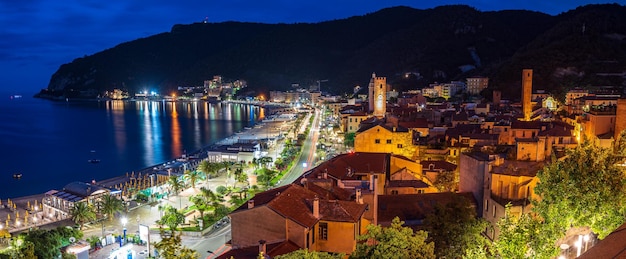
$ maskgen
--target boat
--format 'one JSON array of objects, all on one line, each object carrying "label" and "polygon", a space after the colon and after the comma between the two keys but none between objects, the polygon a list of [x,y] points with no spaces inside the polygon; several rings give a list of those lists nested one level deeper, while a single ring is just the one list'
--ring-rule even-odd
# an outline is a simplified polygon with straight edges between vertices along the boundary
[{"label": "boat", "polygon": [[21,173],[15,173],[14,175],[13,173],[13,178],[17,179],[21,179],[22,175]]},{"label": "boat", "polygon": [[98,163],[101,161],[98,159],[89,159],[88,162],[91,163],[95,163],[93,164]]}]

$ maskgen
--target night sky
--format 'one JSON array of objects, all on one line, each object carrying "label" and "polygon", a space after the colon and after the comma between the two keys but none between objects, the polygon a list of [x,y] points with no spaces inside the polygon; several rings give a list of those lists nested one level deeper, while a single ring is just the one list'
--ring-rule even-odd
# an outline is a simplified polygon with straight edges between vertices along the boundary
[{"label": "night sky", "polygon": [[[383,8],[402,5],[420,9],[426,9],[447,4],[464,4],[472,6],[481,11],[516,9],[534,10],[554,15],[573,9],[581,5],[596,3],[611,3],[615,1],[569,0],[529,0],[523,1],[477,0],[456,1],[442,0],[315,0],[229,0],[225,1],[205,0],[178,1],[166,0],[145,1],[141,0],[0,0],[0,84],[0,93],[31,95],[46,87],[52,74],[63,64],[71,62],[75,58],[93,54],[121,43],[167,31],[175,24],[188,24],[202,21],[207,17],[209,22],[235,21],[273,23],[315,22],[337,19],[374,12]],[[616,1],[624,5],[625,0]]]}]

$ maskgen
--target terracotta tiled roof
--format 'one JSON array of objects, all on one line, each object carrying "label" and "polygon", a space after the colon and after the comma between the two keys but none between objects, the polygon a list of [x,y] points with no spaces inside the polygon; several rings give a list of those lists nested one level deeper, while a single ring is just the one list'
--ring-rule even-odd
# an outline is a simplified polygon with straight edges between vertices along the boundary
[{"label": "terracotta tiled roof", "polygon": [[391,180],[387,185],[387,187],[403,187],[422,188],[427,188],[430,186],[429,185],[420,180]]},{"label": "terracotta tiled roof", "polygon": [[[314,198],[319,197],[317,193],[296,184],[291,184],[273,190],[257,194],[252,199],[254,202],[254,207],[262,206],[266,206],[282,216],[291,220],[305,227],[312,227],[320,220],[313,216],[313,207],[312,202]],[[366,205],[356,203],[352,201],[346,201],[328,200],[320,199],[320,215],[322,219],[342,221],[354,221],[359,219],[364,211]],[[248,209],[247,204],[245,204],[233,212],[234,214]],[[258,204],[257,200],[261,201]]]},{"label": "terracotta tiled roof", "polygon": [[430,165],[433,165],[434,167],[432,170],[437,170],[452,171],[456,170],[457,166],[457,165],[451,163],[446,161],[434,160],[423,160],[419,162],[422,166],[423,171],[426,171],[430,170]]},{"label": "terracotta tiled roof", "polygon": [[506,160],[503,164],[499,166],[494,166],[491,172],[493,174],[507,175],[516,176],[520,176],[535,177],[538,171],[543,168],[543,166],[548,162],[544,161],[526,161],[510,160]]},{"label": "terracotta tiled roof", "polygon": [[[292,185],[287,185],[276,188],[256,194],[251,200],[254,200],[254,206],[261,206],[266,204],[274,199],[277,195],[278,194],[285,191],[285,190],[291,186]],[[245,203],[239,207],[235,210],[233,212],[241,211],[242,210],[246,210],[248,206],[247,203]]]},{"label": "terracotta tiled roof", "polygon": [[384,226],[389,224],[396,215],[400,220],[405,221],[405,225],[420,225],[425,218],[427,214],[433,212],[436,204],[440,204],[444,205],[459,197],[463,197],[467,199],[475,206],[476,202],[471,193],[461,193],[444,192],[440,193],[413,194],[403,195],[379,195],[378,216],[379,225],[380,224]]},{"label": "terracotta tiled roof", "polygon": [[[359,204],[353,201],[324,200],[320,200],[320,220],[339,222],[357,222],[361,217],[365,211],[367,206],[366,204]],[[312,209],[312,199],[310,204]]]},{"label": "terracotta tiled roof", "polygon": [[307,203],[307,200],[313,200],[317,195],[315,193],[300,186],[292,183],[285,191],[279,194],[267,204],[267,206],[281,215],[286,218],[288,218],[301,225],[307,227],[312,227],[319,220],[313,216],[312,211]]},{"label": "terracotta tiled roof", "polygon": [[[337,187],[332,185],[332,180],[328,179],[308,179],[303,183],[304,187],[316,193],[321,199],[332,200],[343,200],[348,201],[352,199],[352,192],[342,188]],[[327,184],[319,184],[316,182],[321,182],[323,181],[327,181]]]},{"label": "terracotta tiled roof", "polygon": [[311,170],[309,174],[305,177],[310,178],[316,178],[322,175],[326,172],[328,176],[336,179],[347,180],[355,180],[358,178],[356,174],[361,173],[368,173],[372,172],[378,174],[385,174],[388,169],[390,154],[384,153],[372,153],[359,152],[355,153],[348,153],[339,155],[323,163]]},{"label": "terracotta tiled roof", "polygon": [[[243,259],[257,259],[259,254],[259,245],[255,246],[251,246],[230,250],[227,252],[218,256],[217,259],[228,259],[232,258]],[[301,248],[292,242],[287,240],[287,241],[266,244],[266,254],[273,258],[274,257],[295,251]]]},{"label": "terracotta tiled roof", "polygon": [[546,126],[546,124],[545,122],[537,121],[521,121],[517,120],[512,122],[511,127],[513,129],[540,129],[543,127],[541,126]]},{"label": "terracotta tiled roof", "polygon": [[539,132],[539,136],[558,136],[556,137],[563,136],[570,136],[572,135],[572,131],[574,127],[568,124],[564,123],[553,123],[550,128],[544,131]]},{"label": "terracotta tiled roof", "polygon": [[405,121],[397,123],[400,125],[398,126],[400,126],[411,129],[416,128],[427,128],[429,127],[428,122],[425,118],[419,118],[412,121]]}]

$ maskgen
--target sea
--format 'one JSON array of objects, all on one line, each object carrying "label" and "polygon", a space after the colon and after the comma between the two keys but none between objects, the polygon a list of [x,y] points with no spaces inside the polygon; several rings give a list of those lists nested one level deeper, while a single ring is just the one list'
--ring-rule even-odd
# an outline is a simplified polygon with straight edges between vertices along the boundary
[{"label": "sea", "polygon": [[[24,95],[20,97],[4,93],[0,98],[0,199],[12,198],[44,193],[52,189],[60,190],[67,184],[76,181],[88,182],[107,179],[163,163],[204,148],[232,135],[246,127],[251,127],[263,117],[264,109],[253,105],[226,103],[147,101],[52,101]],[[12,176],[18,173],[23,175],[19,180]],[[93,164],[88,160],[100,160]]]}]

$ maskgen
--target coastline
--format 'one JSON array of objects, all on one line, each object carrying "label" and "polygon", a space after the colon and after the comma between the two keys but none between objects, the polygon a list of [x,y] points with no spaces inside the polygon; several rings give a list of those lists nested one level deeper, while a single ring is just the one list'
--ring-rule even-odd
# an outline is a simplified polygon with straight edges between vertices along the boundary
[{"label": "coastline", "polygon": [[[250,138],[256,138],[268,137],[270,132],[274,134],[280,131],[273,122],[263,122],[261,118],[255,123],[255,127],[247,127],[236,133],[205,146],[191,153],[187,153],[162,163],[155,164],[151,166],[135,171],[123,173],[117,176],[92,182],[91,184],[107,188],[115,188],[129,182],[170,167],[172,173],[182,174],[185,168],[182,166],[182,162],[188,163],[191,168],[195,168],[199,162],[203,160],[207,155],[206,151],[213,146],[227,144],[238,141],[243,134]],[[62,190],[64,188],[51,189],[45,193],[34,194],[4,199],[0,199],[0,230],[10,225],[14,227],[8,229],[10,233],[23,231],[33,227],[41,227],[41,226],[68,220],[67,218],[63,219],[48,217],[48,215],[43,215],[42,204],[44,198],[47,192],[55,190]],[[177,167],[172,167],[176,164],[180,165]],[[258,128],[256,125],[263,125]]]}]

